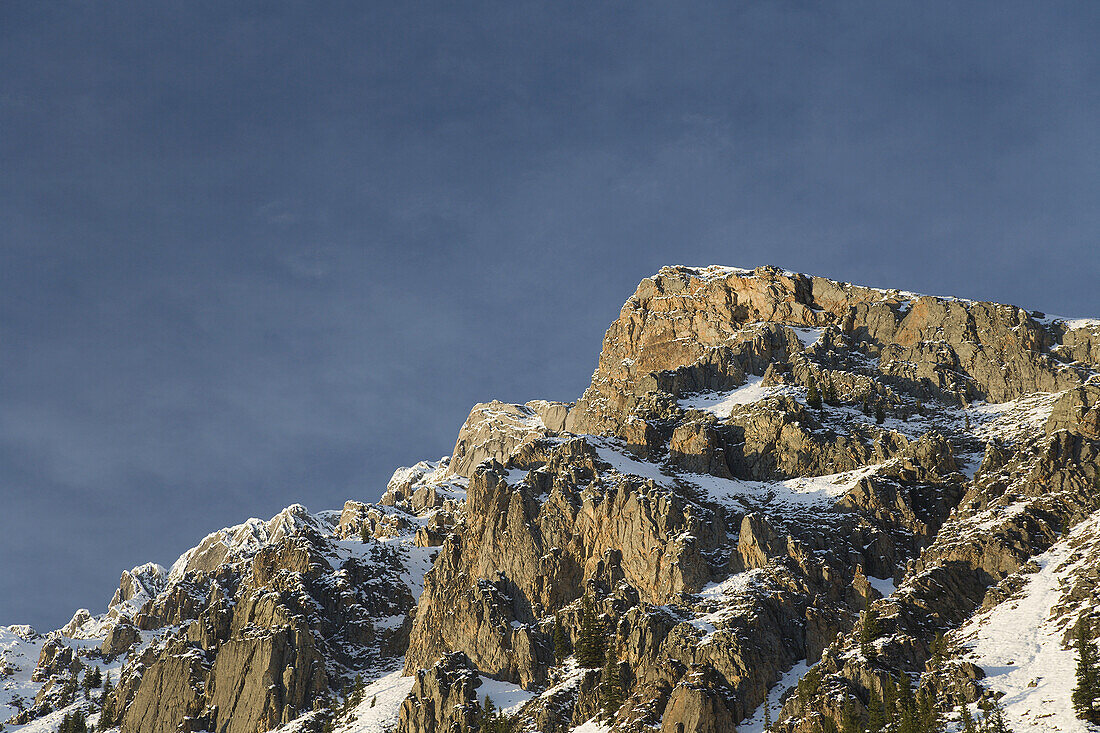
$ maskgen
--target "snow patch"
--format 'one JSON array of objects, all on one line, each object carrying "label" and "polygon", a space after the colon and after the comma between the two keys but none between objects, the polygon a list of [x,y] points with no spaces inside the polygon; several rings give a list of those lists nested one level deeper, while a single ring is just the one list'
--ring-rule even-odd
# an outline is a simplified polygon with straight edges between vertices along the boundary
[{"label": "snow patch", "polygon": [[479,674],[480,685],[476,686],[476,694],[479,701],[483,704],[486,697],[490,698],[494,705],[503,713],[507,715],[514,715],[524,704],[535,696],[534,692],[528,691],[517,685],[492,679]]},{"label": "snow patch", "polygon": [[1066,625],[1074,619],[1053,619],[1051,612],[1062,600],[1062,583],[1084,563],[1089,562],[1088,554],[1079,552],[1073,545],[1073,540],[1100,532],[1100,511],[1076,526],[1068,537],[1057,543],[1047,552],[1033,558],[1041,569],[1029,577],[1019,597],[1011,598],[988,611],[976,615],[957,631],[957,637],[969,649],[968,660],[983,668],[987,677],[981,682],[985,687],[1005,694],[1001,701],[1007,722],[1013,730],[1057,731],[1064,733],[1089,733],[1090,727],[1075,717],[1071,704],[1071,695],[1075,682],[1075,651],[1063,648],[1062,640]]},{"label": "snow patch", "polygon": [[667,468],[629,456],[612,440],[587,435],[602,462],[609,464],[617,473],[651,480],[668,488],[676,483],[692,485],[715,502],[727,505],[736,504],[743,510],[751,511],[764,504],[774,509],[789,508],[802,508],[831,505],[864,478],[871,475],[889,463],[868,465],[848,472],[814,477],[800,477],[777,481],[758,481],[723,478],[706,474],[674,473]]},{"label": "snow patch", "polygon": [[796,334],[803,347],[808,348],[819,341],[824,331],[824,328],[794,327],[790,327]]},{"label": "snow patch", "polygon": [[601,722],[595,717],[572,729],[572,733],[608,733],[611,729],[609,726]]},{"label": "snow patch", "polygon": [[721,623],[735,614],[738,609],[730,601],[750,588],[756,580],[766,578],[767,574],[761,568],[734,574],[722,581],[708,584],[697,594],[701,599],[703,605],[719,604],[717,610],[693,618],[687,622],[705,633],[699,644],[709,643]]},{"label": "snow patch", "polygon": [[679,406],[685,410],[701,410],[715,415],[724,419],[730,417],[734,407],[749,404],[760,401],[769,395],[770,388],[763,386],[763,377],[749,376],[746,384],[734,390],[725,392],[708,392],[699,394],[679,400]]},{"label": "snow patch", "polygon": [[374,680],[365,686],[362,702],[354,710],[350,718],[336,725],[333,733],[386,733],[396,728],[401,704],[411,691],[414,681],[413,676],[403,677],[401,669]]},{"label": "snow patch", "polygon": [[796,686],[799,680],[809,671],[810,667],[804,659],[794,665],[770,690],[765,702],[760,705],[750,717],[738,724],[737,729],[738,733],[765,733],[765,704],[770,708],[772,721],[776,719],[781,708],[780,701],[786,692]]}]

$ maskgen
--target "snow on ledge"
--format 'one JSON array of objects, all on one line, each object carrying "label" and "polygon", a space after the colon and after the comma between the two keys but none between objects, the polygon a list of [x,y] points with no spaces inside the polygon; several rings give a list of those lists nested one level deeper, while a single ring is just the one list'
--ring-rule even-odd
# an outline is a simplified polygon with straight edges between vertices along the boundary
[{"label": "snow on ledge", "polygon": [[722,419],[729,418],[733,411],[733,407],[751,404],[761,400],[768,396],[770,388],[763,386],[763,377],[750,376],[746,384],[734,390],[726,392],[708,392],[699,394],[679,400],[679,406],[685,410],[700,410],[713,414]]}]

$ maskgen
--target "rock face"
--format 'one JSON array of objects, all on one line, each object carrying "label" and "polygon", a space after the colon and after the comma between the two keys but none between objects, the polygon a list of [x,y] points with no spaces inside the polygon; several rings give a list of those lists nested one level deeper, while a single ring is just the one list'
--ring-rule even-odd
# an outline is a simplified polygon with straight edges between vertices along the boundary
[{"label": "rock face", "polygon": [[[294,719],[328,696],[332,678],[346,677],[348,670],[374,670],[405,650],[407,623],[380,625],[373,620],[405,616],[411,609],[414,597],[400,578],[407,569],[399,553],[382,543],[334,540],[337,527],[295,505],[266,523],[255,521],[211,535],[173,565],[166,589],[145,603],[136,616],[136,627],[154,632],[173,627],[124,667],[112,708],[124,731],[173,730],[193,719],[224,733],[247,733],[268,730]],[[118,654],[134,645],[132,627],[122,622],[114,626],[103,645],[104,654]]]},{"label": "rock face", "polygon": [[[457,654],[480,673],[541,693],[521,712],[538,730],[560,730],[550,718],[578,723],[595,710],[598,693],[573,687],[553,649],[552,631],[564,623],[575,644],[581,599],[594,602],[631,684],[617,727],[661,726],[662,731],[731,730],[755,712],[771,686],[799,659],[818,662],[797,700],[782,708],[782,727],[809,731],[823,714],[839,720],[845,706],[820,691],[844,686],[864,702],[891,674],[923,668],[935,624],[956,625],[973,613],[989,588],[1095,508],[1094,384],[1091,340],[1014,307],[864,288],[776,270],[666,268],[639,286],[607,333],[591,387],[567,413],[562,429],[536,423],[528,406],[475,408],[455,449],[470,480],[466,509],[426,578],[406,659],[406,672],[433,681]],[[878,589],[905,580],[897,620],[887,623],[895,637],[874,670],[842,658],[853,646],[860,610],[883,596]],[[1007,501],[991,477],[1027,466],[1026,492],[1042,498],[1029,525],[976,536],[967,519],[992,510],[987,495]],[[438,685],[417,683],[401,714],[402,730],[454,729],[458,723],[440,713]],[[1003,418],[972,403],[1021,403]],[[1053,438],[1037,464],[1030,457],[1043,430]],[[828,404],[819,409],[806,403],[810,381]],[[960,468],[987,456],[974,480]],[[1027,401],[1046,393],[1060,394],[1027,411]],[[1033,421],[1054,407],[1046,425]],[[1051,495],[1051,480],[1065,488]]]},{"label": "rock face", "polygon": [[[570,413],[565,427],[574,432],[620,433],[626,417],[633,415],[657,383],[679,372],[707,375],[706,379],[672,380],[674,396],[683,387],[717,389],[736,383],[739,371],[762,375],[769,364],[789,359],[790,352],[803,351],[789,327],[776,334],[776,325],[805,329],[833,327],[875,360],[883,383],[920,394],[953,399],[1007,401],[1030,393],[1060,391],[1080,384],[1082,374],[1059,359],[1054,335],[1022,309],[997,304],[914,296],[906,293],[865,288],[765,267],[750,272],[728,268],[678,268],[665,268],[654,277],[643,280],[607,333],[592,384]],[[1093,349],[1076,341],[1072,355],[1087,362]]]},{"label": "rock face", "polygon": [[[249,733],[319,730],[343,693],[352,699],[335,716],[366,729],[421,733],[468,733],[487,726],[482,706],[490,695],[529,731],[565,733],[605,710],[616,678],[623,703],[605,711],[615,729],[669,733],[731,733],[751,718],[759,727],[769,693],[776,730],[805,733],[858,716],[907,674],[945,707],[983,695],[983,669],[963,657],[955,635],[974,617],[1019,596],[1035,559],[1088,520],[1099,528],[1074,547],[1100,550],[1100,323],[1062,321],[1008,306],[861,287],[771,268],[674,267],[643,281],[607,332],[592,383],[577,402],[479,403],[461,428],[451,457],[397,470],[378,504],[349,500],[340,511],[310,514],[297,504],[266,522],[255,520],[211,534],[167,570],[151,564],[125,572],[105,615],[79,612],[62,631],[38,643],[35,703],[22,722],[65,703],[73,676],[97,663],[120,665],[117,685],[101,707],[127,733],[186,730]],[[1068,624],[1097,600],[1086,568],[1066,583],[1058,617]],[[601,640],[607,664],[585,669],[575,652],[590,645]],[[357,675],[369,683],[366,693],[346,694]],[[394,668],[407,675],[399,696],[392,689]],[[793,671],[802,671],[797,686],[780,696]],[[941,632],[955,645],[947,653],[934,641]]]}]

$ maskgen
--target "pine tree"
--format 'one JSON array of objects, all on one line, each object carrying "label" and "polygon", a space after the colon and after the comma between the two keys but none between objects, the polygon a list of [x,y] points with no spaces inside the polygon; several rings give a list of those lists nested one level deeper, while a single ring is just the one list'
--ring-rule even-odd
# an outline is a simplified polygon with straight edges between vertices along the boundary
[{"label": "pine tree", "polygon": [[471,729],[476,730],[480,728],[483,718],[483,712],[482,707],[475,697],[471,704],[471,710],[467,719]]},{"label": "pine tree", "polygon": [[859,724],[859,719],[855,712],[851,698],[846,695],[844,704],[842,710],[840,733],[861,733],[861,728]]},{"label": "pine tree", "polygon": [[103,689],[104,690],[100,697],[100,702],[101,710],[97,726],[97,730],[104,731],[108,730],[114,726],[116,721],[112,718],[110,706],[107,703],[107,696],[110,691],[110,676],[109,672],[105,677]]},{"label": "pine tree", "polygon": [[867,730],[871,733],[880,733],[885,726],[887,717],[884,703],[876,691],[872,689],[867,706],[868,714],[868,719]]},{"label": "pine tree", "polygon": [[826,379],[824,389],[824,395],[823,396],[825,403],[831,406],[839,406],[839,400],[838,395],[834,385],[830,379]]},{"label": "pine tree", "polygon": [[77,672],[74,668],[62,688],[62,699],[65,704],[70,704],[74,701],[76,692],[78,688]]},{"label": "pine tree", "polygon": [[346,705],[348,709],[352,709],[356,707],[361,703],[365,693],[365,683],[361,674],[357,674],[354,683],[351,694],[346,701]]},{"label": "pine tree", "polygon": [[491,699],[486,695],[484,703],[477,717],[477,723],[480,733],[512,733],[514,726],[514,721],[497,708]]},{"label": "pine tree", "polygon": [[1100,665],[1096,647],[1092,639],[1091,628],[1087,619],[1082,618],[1078,623],[1075,630],[1075,645],[1077,654],[1076,685],[1072,694],[1072,704],[1078,718],[1100,724]]},{"label": "pine tree", "polygon": [[884,684],[883,699],[884,721],[884,726],[890,726],[898,722],[899,716],[899,701],[898,688],[895,679],[888,676]]},{"label": "pine tree", "polygon": [[610,721],[622,706],[625,692],[624,690],[618,661],[613,658],[614,655],[608,654],[608,658],[602,672],[599,690],[599,698],[604,719]]},{"label": "pine tree", "polygon": [[885,418],[885,414],[884,409],[880,403],[876,403],[875,410],[875,418],[876,424],[880,425],[884,423]]},{"label": "pine tree", "polygon": [[942,632],[938,632],[934,638],[930,646],[932,667],[935,671],[940,669],[947,655],[947,646],[945,638]]},{"label": "pine tree", "polygon": [[946,727],[934,694],[931,690],[924,690],[918,696],[918,708],[921,733],[941,733]]},{"label": "pine tree", "polygon": [[979,733],[973,717],[970,712],[968,705],[963,704],[960,715],[960,720],[962,724],[962,733]]},{"label": "pine tree", "polygon": [[921,733],[919,717],[913,696],[908,675],[902,675],[901,682],[898,686],[898,720],[897,733]]},{"label": "pine tree", "polygon": [[820,410],[822,406],[822,399],[814,379],[812,376],[808,376],[807,393],[807,404],[812,408],[816,410]]},{"label": "pine tree", "polygon": [[764,706],[764,732],[770,731],[772,725],[771,710],[770,702],[769,698],[765,697]]},{"label": "pine tree", "polygon": [[110,694],[112,690],[112,685],[110,672],[108,671],[104,678],[101,695],[99,700],[101,707],[105,708]]},{"label": "pine tree", "polygon": [[599,669],[603,666],[605,659],[606,644],[605,631],[602,624],[596,614],[590,598],[586,597],[582,605],[580,624],[576,653],[578,666],[589,669]]},{"label": "pine tree", "polygon": [[361,541],[365,544],[369,543],[372,539],[369,531],[369,527],[368,523],[364,519],[360,532],[360,537]]},{"label": "pine tree", "polygon": [[102,683],[102,677],[98,666],[86,670],[82,683],[82,687],[85,699],[90,699],[91,690],[99,687]]},{"label": "pine tree", "polygon": [[572,652],[570,641],[562,623],[560,617],[555,617],[553,632],[553,641],[555,657],[559,664],[564,662]]},{"label": "pine tree", "polygon": [[1003,711],[999,703],[996,699],[992,699],[987,713],[986,728],[990,733],[1013,733],[1008,727],[1003,715]]},{"label": "pine tree", "polygon": [[859,640],[861,654],[869,661],[874,659],[875,653],[873,642],[878,638],[881,633],[877,613],[872,603],[868,602],[863,614],[862,622],[860,627]]}]

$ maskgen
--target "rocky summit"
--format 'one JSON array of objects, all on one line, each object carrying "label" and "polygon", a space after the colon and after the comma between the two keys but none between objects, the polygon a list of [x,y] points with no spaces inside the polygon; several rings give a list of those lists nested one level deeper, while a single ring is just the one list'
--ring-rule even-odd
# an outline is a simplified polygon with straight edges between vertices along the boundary
[{"label": "rocky summit", "polygon": [[483,403],[472,408],[450,456],[397,470],[378,503],[348,501],[341,510],[311,513],[301,506],[210,534],[168,569],[151,563],[124,572],[104,613],[79,610],[64,628],[42,635],[25,626],[0,627],[0,716],[9,730],[70,732],[84,726],[126,733],[312,731],[422,733],[639,731],[677,733],[979,730],[1096,731],[1074,708],[1076,630],[1100,620],[1100,320],[1069,320],[1006,305],[858,286],[769,267],[753,269],[669,267],[642,281],[606,334],[590,387],[574,402]]}]

